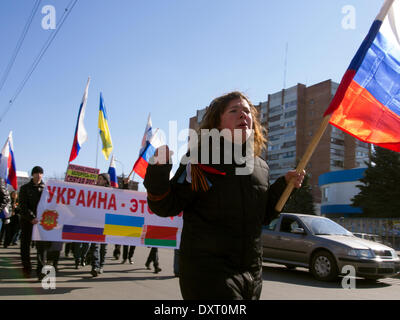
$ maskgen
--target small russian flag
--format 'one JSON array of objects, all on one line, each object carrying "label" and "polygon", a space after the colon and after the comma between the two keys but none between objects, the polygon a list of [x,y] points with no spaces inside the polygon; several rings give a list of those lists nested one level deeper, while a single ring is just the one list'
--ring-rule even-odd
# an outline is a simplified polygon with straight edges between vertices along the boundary
[{"label": "small russian flag", "polygon": [[84,119],[88,93],[88,89],[90,81],[90,77],[89,76],[85,90],[80,107],[78,117],[74,138],[73,144],[70,155],[69,162],[73,161],[78,155],[82,145],[87,139],[87,132],[85,128],[83,123]]},{"label": "small russian flag", "polygon": [[116,173],[115,163],[114,154],[111,159],[110,164],[108,171],[108,173],[110,177],[110,181],[111,187],[116,188],[118,188],[118,181]]},{"label": "small russian flag", "polygon": [[18,188],[15,160],[13,148],[12,131],[10,131],[9,135],[0,155],[0,178],[2,178],[17,191]]},{"label": "small russian flag", "polygon": [[153,156],[157,148],[158,148],[163,145],[162,139],[160,135],[158,130],[155,130],[155,132],[150,139],[146,141],[146,144],[144,148],[142,148],[140,155],[138,159],[135,163],[133,169],[133,171],[139,175],[140,177],[144,179],[147,169],[149,163],[149,159]]}]

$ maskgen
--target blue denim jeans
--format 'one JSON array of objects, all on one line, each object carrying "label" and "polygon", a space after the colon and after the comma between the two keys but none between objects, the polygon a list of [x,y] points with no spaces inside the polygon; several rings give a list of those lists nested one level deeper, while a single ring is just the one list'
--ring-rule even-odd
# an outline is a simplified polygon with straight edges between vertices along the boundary
[{"label": "blue denim jeans", "polygon": [[104,266],[105,258],[107,250],[107,244],[104,244],[92,243],[90,247],[90,251],[92,254],[92,269],[98,269],[103,267]]}]

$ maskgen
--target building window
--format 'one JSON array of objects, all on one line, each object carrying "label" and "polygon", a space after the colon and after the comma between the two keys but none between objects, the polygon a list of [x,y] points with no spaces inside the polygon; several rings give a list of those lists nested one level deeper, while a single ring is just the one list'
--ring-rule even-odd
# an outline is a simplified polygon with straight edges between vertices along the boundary
[{"label": "building window", "polygon": [[273,126],[268,129],[269,133],[270,132],[276,131],[282,129],[284,128],[280,125],[275,125],[277,126]]},{"label": "building window", "polygon": [[271,117],[267,120],[270,122],[279,121],[281,117],[281,115],[277,115],[272,117]]},{"label": "building window", "polygon": [[344,162],[340,160],[331,160],[330,162],[331,166],[336,167],[344,168]]},{"label": "building window", "polygon": [[275,144],[277,145],[269,145],[268,147],[268,151],[272,151],[279,150],[281,146],[280,144]]},{"label": "building window", "polygon": [[330,151],[332,155],[341,156],[343,157],[344,155],[344,151],[342,150],[340,150],[332,148],[331,147]]},{"label": "building window", "polygon": [[344,140],[335,138],[331,138],[331,143],[334,144],[344,146]]},{"label": "building window", "polygon": [[284,124],[285,128],[291,128],[296,126],[296,121],[294,120],[287,122]]},{"label": "building window", "polygon": [[322,202],[328,202],[329,200],[329,187],[326,187],[322,188]]},{"label": "building window", "polygon": [[274,141],[279,140],[281,135],[279,134],[275,135],[273,135],[269,137],[270,142],[271,141]]},{"label": "building window", "polygon": [[295,110],[285,113],[284,117],[285,119],[290,118],[296,116],[297,112],[297,110]]},{"label": "building window", "polygon": [[277,106],[272,108],[271,108],[269,112],[272,113],[277,112],[282,110],[282,106]]},{"label": "building window", "polygon": [[296,131],[295,130],[291,130],[293,131],[290,131],[284,134],[284,138],[288,138],[296,135]]},{"label": "building window", "polygon": [[296,141],[289,141],[291,142],[285,142],[282,146],[282,150],[283,148],[287,148],[291,147],[296,146]]}]

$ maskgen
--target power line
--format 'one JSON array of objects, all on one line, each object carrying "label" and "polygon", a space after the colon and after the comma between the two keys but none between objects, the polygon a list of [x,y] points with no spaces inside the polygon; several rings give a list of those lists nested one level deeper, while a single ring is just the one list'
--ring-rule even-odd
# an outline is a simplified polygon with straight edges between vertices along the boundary
[{"label": "power line", "polygon": [[9,101],[8,105],[3,113],[0,118],[0,122],[1,122],[10,109],[29,79],[41,60],[43,56],[58,33],[74,7],[78,0],[71,0],[67,7],[66,7],[62,16],[59,24],[55,30],[51,34],[43,46],[41,50],[31,66],[28,72],[18,87],[12,98]]},{"label": "power line", "polygon": [[24,28],[15,48],[10,60],[7,66],[4,74],[0,82],[0,91],[1,91],[7,79],[9,74],[18,54],[24,40],[28,31],[33,20],[33,18],[40,4],[41,0],[37,0],[33,8],[32,8],[30,16],[29,16]]}]

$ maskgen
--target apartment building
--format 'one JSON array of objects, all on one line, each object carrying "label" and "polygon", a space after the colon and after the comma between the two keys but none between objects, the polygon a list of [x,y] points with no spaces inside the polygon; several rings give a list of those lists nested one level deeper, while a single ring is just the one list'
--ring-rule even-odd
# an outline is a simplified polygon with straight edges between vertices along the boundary
[{"label": "apartment building", "polygon": [[[323,115],[336,91],[339,84],[329,80],[327,80],[307,87],[303,84],[298,84],[290,88],[268,95],[268,100],[258,105],[261,123],[268,130],[268,147],[265,156],[268,161],[272,182],[291,169],[295,168],[322,122]],[[327,172],[365,166],[364,161],[368,161],[369,145],[358,140],[338,129],[329,125],[321,139],[308,164],[306,170],[309,175],[315,203],[321,203],[321,193],[318,183],[318,177]]]}]

